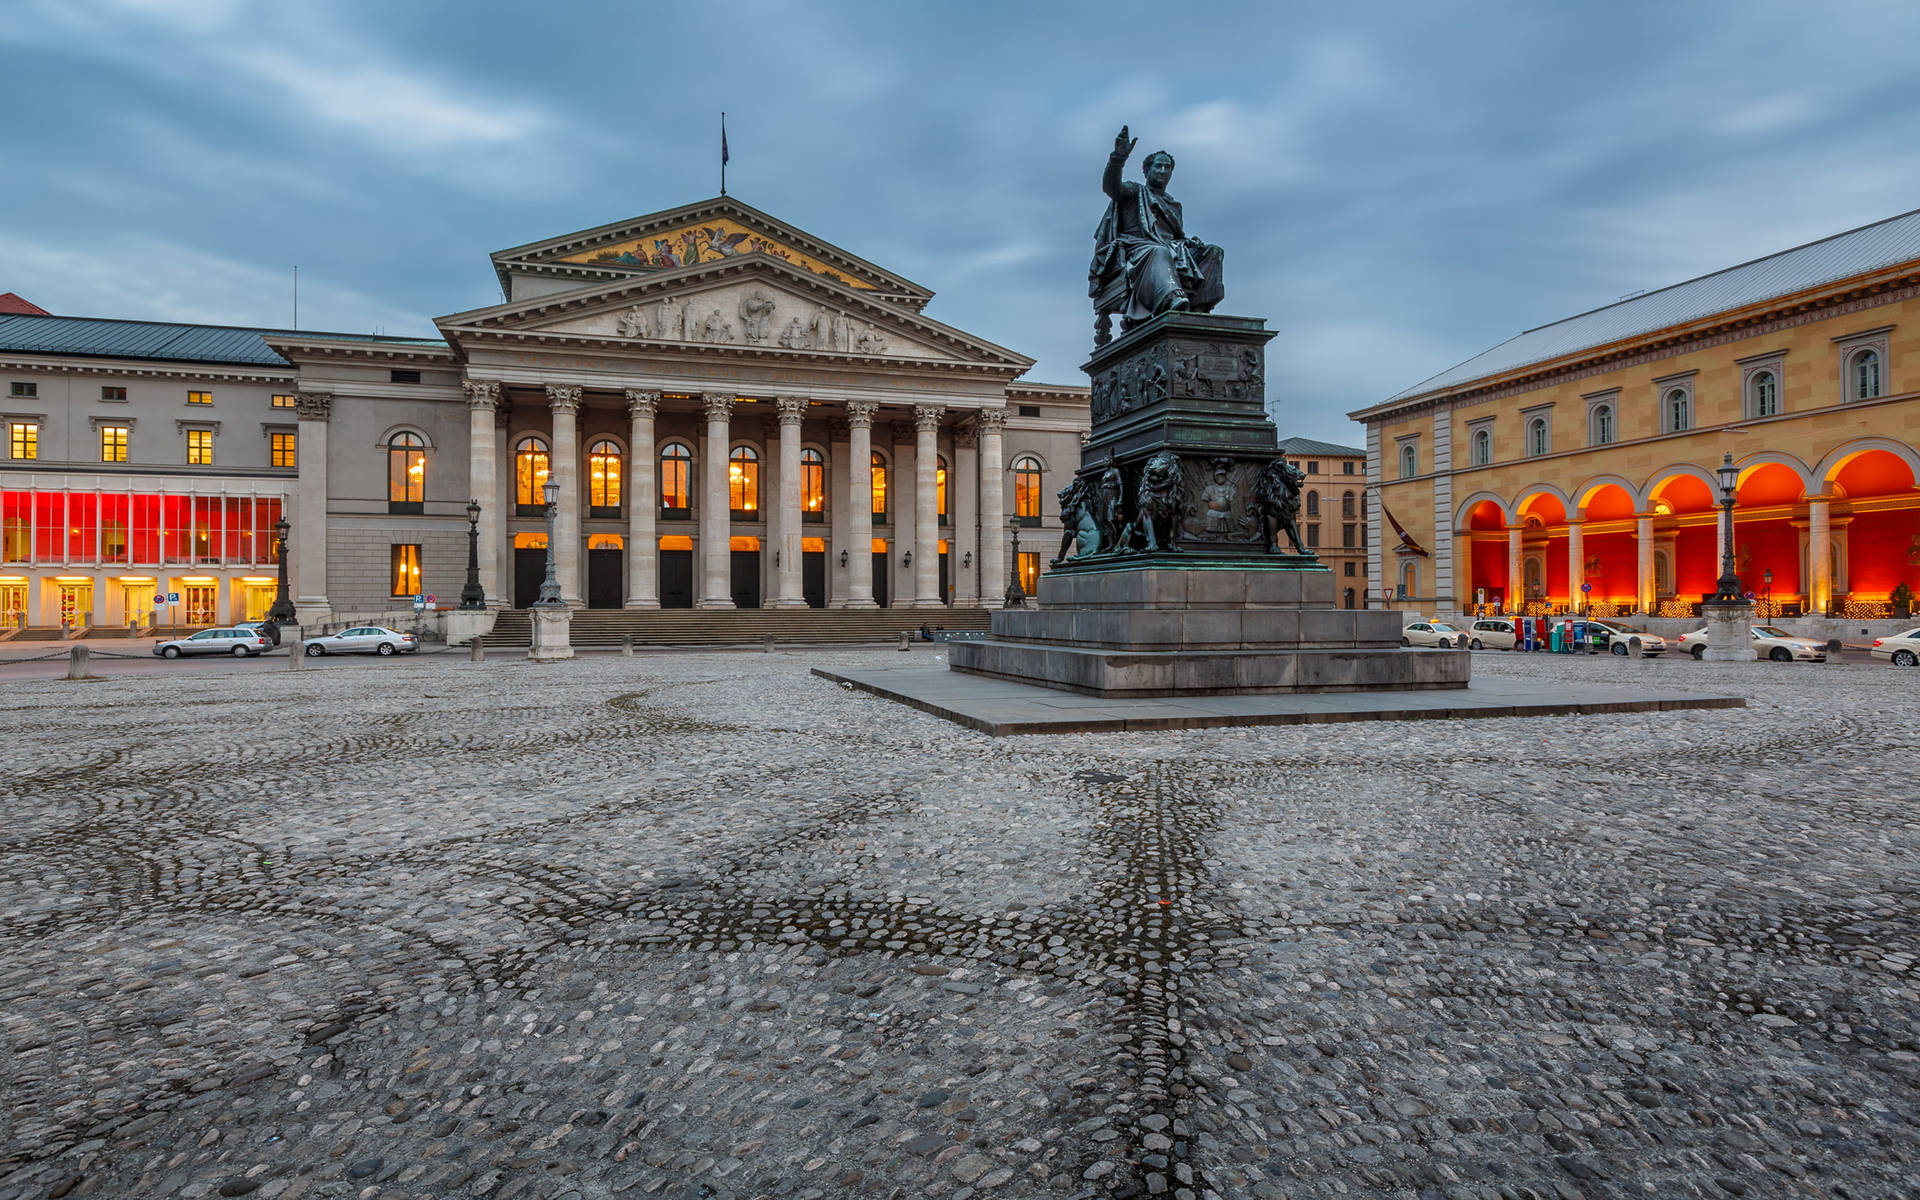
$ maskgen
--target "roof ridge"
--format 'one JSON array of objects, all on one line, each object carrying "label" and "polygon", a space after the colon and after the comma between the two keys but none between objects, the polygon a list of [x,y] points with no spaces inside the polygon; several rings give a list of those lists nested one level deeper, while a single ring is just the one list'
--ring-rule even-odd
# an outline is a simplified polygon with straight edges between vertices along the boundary
[{"label": "roof ridge", "polygon": [[163,321],[134,318],[97,317],[46,313],[0,313],[0,318],[65,321],[123,325],[139,325],[169,328],[217,330],[251,333],[259,335],[293,335],[342,337],[398,341],[426,341],[439,342],[444,340],[423,335],[410,337],[396,335],[362,334],[343,331],[330,331],[192,322]]}]

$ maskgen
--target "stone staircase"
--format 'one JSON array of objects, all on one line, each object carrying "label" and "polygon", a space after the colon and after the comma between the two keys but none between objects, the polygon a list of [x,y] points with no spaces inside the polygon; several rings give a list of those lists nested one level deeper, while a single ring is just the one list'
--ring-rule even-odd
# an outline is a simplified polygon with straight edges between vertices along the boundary
[{"label": "stone staircase", "polygon": [[[974,607],[931,610],[885,609],[872,611],[739,609],[735,610],[666,609],[658,610],[576,609],[571,626],[571,643],[577,647],[614,647],[631,635],[636,646],[758,645],[770,634],[777,644],[852,644],[893,642],[899,633],[917,631],[923,623],[946,632],[987,632],[990,626],[991,611]],[[529,645],[531,620],[526,610],[502,610],[484,641],[491,648]]]}]

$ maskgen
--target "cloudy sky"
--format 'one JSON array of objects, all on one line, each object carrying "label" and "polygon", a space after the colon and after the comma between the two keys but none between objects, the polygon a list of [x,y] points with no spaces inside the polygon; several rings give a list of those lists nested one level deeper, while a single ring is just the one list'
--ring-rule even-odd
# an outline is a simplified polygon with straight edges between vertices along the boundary
[{"label": "cloudy sky", "polygon": [[431,317],[499,301],[489,251],[694,201],[717,191],[717,113],[728,111],[731,194],[937,291],[930,315],[1038,358],[1031,379],[1075,383],[1091,337],[1085,274],[1104,158],[1121,123],[1180,161],[1172,186],[1194,233],[1227,248],[1228,311],[1269,318],[1269,400],[1283,432],[1358,443],[1345,411],[1378,401],[1530,326],[1920,206],[1913,46],[1920,41],[1920,5],[1843,3],[1371,4],[875,3],[246,3],[239,0],[4,0],[0,49],[0,287],[64,314],[269,325],[290,323],[292,267],[300,265],[302,327],[431,334]]}]

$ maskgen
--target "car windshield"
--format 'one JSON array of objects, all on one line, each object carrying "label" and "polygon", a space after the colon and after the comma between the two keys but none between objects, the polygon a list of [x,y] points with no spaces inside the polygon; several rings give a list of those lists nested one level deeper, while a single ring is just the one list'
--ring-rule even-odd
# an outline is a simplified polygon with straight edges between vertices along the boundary
[{"label": "car windshield", "polygon": [[193,635],[187,640],[210,640],[220,636],[218,631],[207,630]]},{"label": "car windshield", "polygon": [[1441,622],[1434,622],[1432,627],[1435,631],[1446,632],[1458,632],[1457,627]]},{"label": "car windshield", "polygon": [[1769,626],[1754,626],[1754,633],[1759,636],[1778,638],[1788,638],[1794,636],[1785,631]]}]

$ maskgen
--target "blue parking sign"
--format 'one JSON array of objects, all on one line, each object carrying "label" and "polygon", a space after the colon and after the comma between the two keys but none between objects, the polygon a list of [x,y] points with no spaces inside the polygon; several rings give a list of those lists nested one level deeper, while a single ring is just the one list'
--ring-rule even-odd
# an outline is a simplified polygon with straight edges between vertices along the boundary
[{"label": "blue parking sign", "polygon": [[168,592],[165,598],[165,602],[171,604],[176,604],[180,602],[180,593],[176,592]]}]

